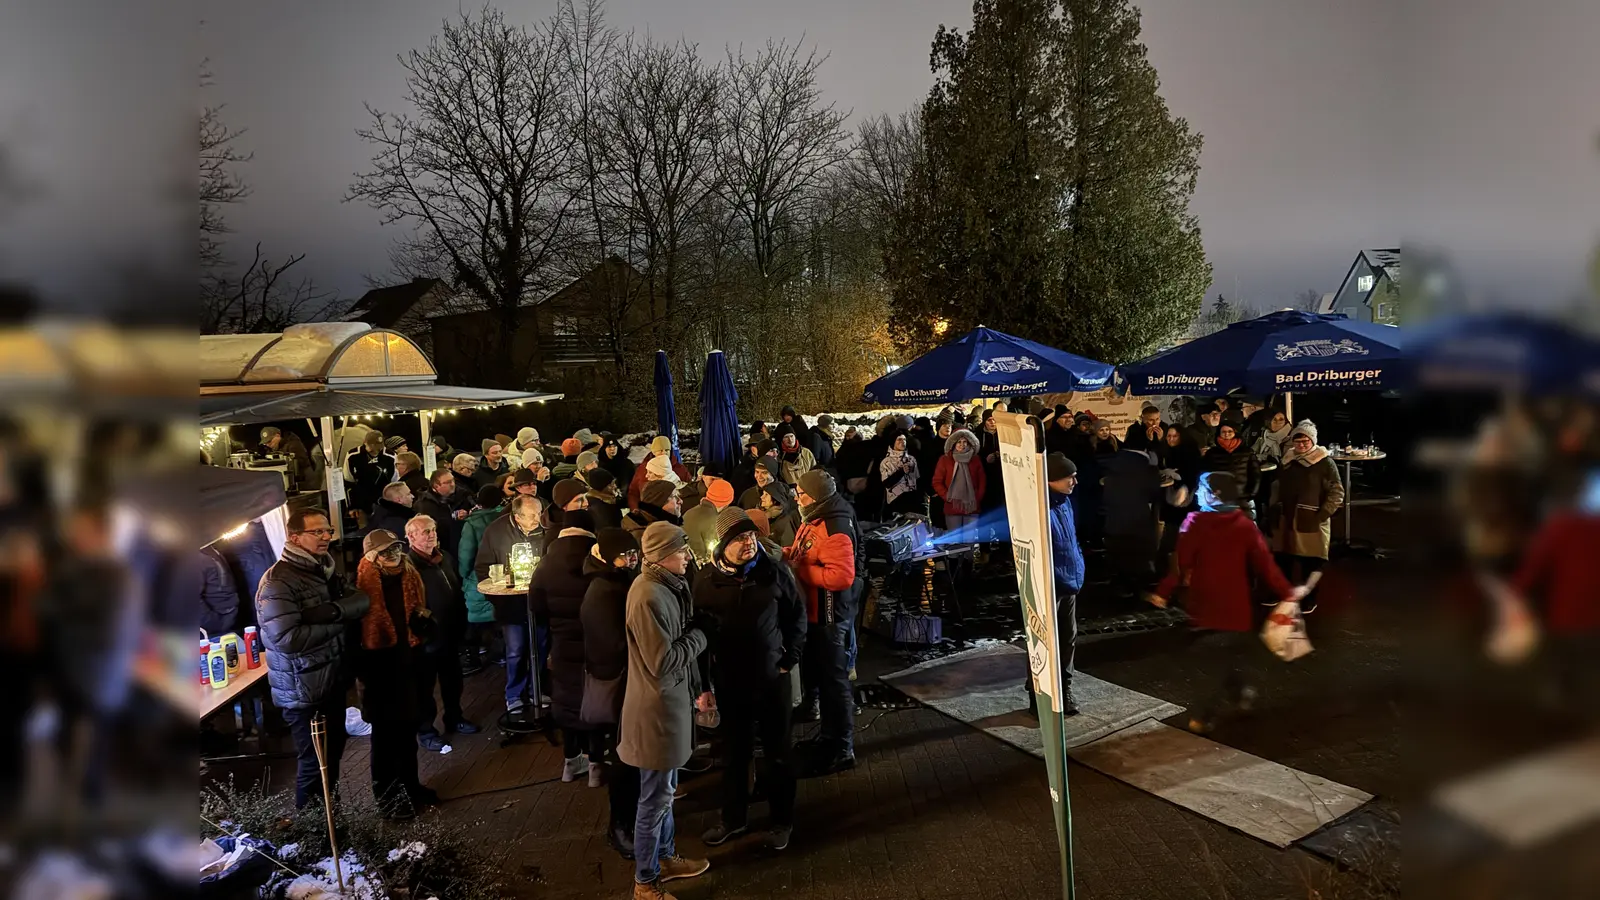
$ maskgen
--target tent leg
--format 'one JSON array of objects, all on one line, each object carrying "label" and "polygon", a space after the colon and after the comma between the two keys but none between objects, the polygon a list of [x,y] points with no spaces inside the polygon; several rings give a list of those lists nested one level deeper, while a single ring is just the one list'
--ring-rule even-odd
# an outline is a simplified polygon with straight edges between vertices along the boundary
[{"label": "tent leg", "polygon": [[421,454],[424,464],[424,474],[430,478],[437,467],[436,454],[430,452],[431,446],[431,410],[419,410],[418,414],[420,426]]},{"label": "tent leg", "polygon": [[[332,483],[332,471],[336,468],[333,441],[333,416],[324,416],[320,418],[321,426],[320,438],[323,448],[326,468],[325,475],[325,489]],[[334,500],[330,490],[329,495],[329,514],[335,534],[334,538],[336,542],[343,540],[342,513],[341,504]]]}]

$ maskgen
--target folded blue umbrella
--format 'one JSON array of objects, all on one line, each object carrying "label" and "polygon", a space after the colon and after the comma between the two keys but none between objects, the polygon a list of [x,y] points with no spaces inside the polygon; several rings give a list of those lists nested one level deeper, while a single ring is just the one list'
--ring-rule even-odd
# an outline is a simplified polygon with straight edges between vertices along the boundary
[{"label": "folded blue umbrella", "polygon": [[657,396],[658,434],[667,436],[671,440],[673,460],[681,459],[679,452],[679,440],[673,392],[674,383],[666,352],[658,349],[656,356],[654,375],[654,384]]},{"label": "folded blue umbrella", "polygon": [[1136,395],[1165,394],[1216,396],[1238,391],[1264,393],[1362,389],[1384,390],[1394,387],[1400,373],[1396,369],[1402,359],[1399,328],[1353,321],[1339,314],[1322,314],[1286,310],[1231,324],[1223,329],[1119,368],[1120,383]]},{"label": "folded blue umbrella", "polygon": [[999,398],[1100,389],[1110,384],[1115,368],[1110,365],[980,326],[955,341],[925,353],[904,366],[867,385],[861,399],[866,403],[891,406],[919,406],[981,398]]},{"label": "folded blue umbrella", "polygon": [[741,452],[740,432],[736,408],[738,394],[722,350],[714,350],[708,355],[699,395],[699,408],[701,419],[701,432],[699,450],[703,465],[719,464],[724,473],[731,473],[739,461]]}]

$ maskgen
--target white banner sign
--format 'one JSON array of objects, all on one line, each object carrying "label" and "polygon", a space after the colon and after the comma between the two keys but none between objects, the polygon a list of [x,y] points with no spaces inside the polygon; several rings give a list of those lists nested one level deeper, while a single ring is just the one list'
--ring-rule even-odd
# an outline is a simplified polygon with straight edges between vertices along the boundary
[{"label": "white banner sign", "polygon": [[346,498],[345,486],[343,473],[339,468],[327,467],[327,490],[330,506],[330,510],[337,504],[344,502]]},{"label": "white banner sign", "polygon": [[1061,713],[1058,636],[1053,569],[1046,491],[1048,487],[1044,459],[1036,429],[1021,414],[995,413],[1007,510],[1011,531],[1011,540],[1026,630],[1029,661],[1036,694],[1049,697],[1054,712]]},{"label": "white banner sign", "polygon": [[1048,395],[1043,398],[1049,405],[1065,404],[1074,414],[1085,411],[1110,422],[1115,436],[1120,440],[1131,425],[1138,420],[1144,405],[1154,405],[1162,411],[1162,421],[1172,424],[1189,424],[1191,420],[1189,409],[1193,402],[1184,397],[1173,395],[1117,395],[1114,388],[1106,388],[1098,391]]}]

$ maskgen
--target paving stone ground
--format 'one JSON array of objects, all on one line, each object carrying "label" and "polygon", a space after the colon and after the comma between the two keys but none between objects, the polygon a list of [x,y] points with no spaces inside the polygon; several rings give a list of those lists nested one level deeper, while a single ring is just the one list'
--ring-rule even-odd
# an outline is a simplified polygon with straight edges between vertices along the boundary
[{"label": "paving stone ground", "polygon": [[[1059,898],[1062,884],[1043,762],[932,710],[864,711],[858,721],[856,771],[801,783],[794,842],[781,856],[761,849],[755,836],[707,852],[698,835],[716,822],[719,772],[687,780],[688,797],[677,808],[681,852],[709,856],[713,867],[706,877],[671,886],[685,900],[782,896],[821,900],[941,900],[964,897]],[[1400,789],[1398,719],[1393,688],[1399,658],[1385,602],[1406,589],[1391,560],[1334,565],[1325,584],[1326,601],[1311,623],[1317,653],[1291,667],[1269,661],[1262,706],[1249,720],[1225,721],[1214,737],[1222,743],[1389,798]],[[1074,763],[1069,769],[1077,893],[1079,900],[1268,900],[1378,897],[1364,879],[1299,848],[1280,850]],[[425,754],[422,777],[447,800],[433,815],[478,824],[486,850],[498,856],[515,897],[581,900],[629,896],[632,869],[605,845],[606,791],[560,782],[561,753],[539,738],[502,748],[493,731],[454,739],[451,755]],[[1205,696],[1216,682],[1213,662],[1189,653],[1181,629],[1089,641],[1079,648],[1079,668],[1110,681],[1186,706]],[[492,666],[467,679],[466,712],[481,723],[497,716],[502,670]],[[864,639],[860,667],[863,682],[903,666],[907,658],[875,637]],[[342,767],[345,786],[368,784],[367,740],[352,738]],[[279,763],[272,778],[288,785],[293,775]],[[752,812],[752,825],[764,823],[764,804]]]}]

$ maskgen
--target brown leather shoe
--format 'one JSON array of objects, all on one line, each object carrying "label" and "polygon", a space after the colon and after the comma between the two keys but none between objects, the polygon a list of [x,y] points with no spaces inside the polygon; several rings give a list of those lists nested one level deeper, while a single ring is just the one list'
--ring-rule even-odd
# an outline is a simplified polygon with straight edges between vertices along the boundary
[{"label": "brown leather shoe", "polygon": [[674,896],[664,890],[659,881],[651,884],[644,884],[634,883],[633,900],[678,900]]},{"label": "brown leather shoe", "polygon": [[662,860],[660,866],[660,881],[664,883],[672,880],[698,877],[708,871],[710,866],[709,861],[702,859],[691,859],[675,856]]}]

